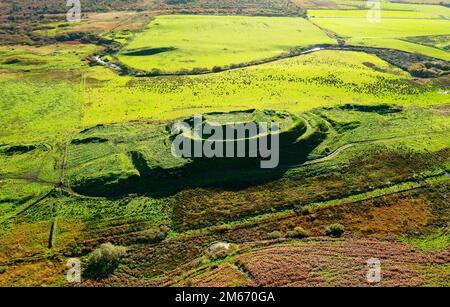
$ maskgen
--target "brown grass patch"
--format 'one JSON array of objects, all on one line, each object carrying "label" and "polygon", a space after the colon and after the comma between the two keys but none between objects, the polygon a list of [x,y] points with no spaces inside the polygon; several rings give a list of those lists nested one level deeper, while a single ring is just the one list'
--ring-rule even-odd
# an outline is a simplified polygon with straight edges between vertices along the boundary
[{"label": "brown grass patch", "polygon": [[12,259],[29,257],[43,254],[48,250],[48,246],[51,223],[50,221],[41,222],[30,224],[26,224],[14,225],[11,231],[0,238],[0,264],[7,262]]},{"label": "brown grass patch", "polygon": [[284,234],[288,231],[300,226],[315,236],[320,236],[324,234],[324,228],[333,223],[339,223],[345,226],[345,235],[354,235],[389,236],[418,231],[430,226],[437,227],[442,227],[449,218],[448,205],[442,199],[442,195],[438,192],[425,189],[419,189],[411,191],[359,201],[314,208],[308,214],[289,212],[272,215],[258,221],[235,226],[234,228],[223,226],[212,227],[211,230],[222,235],[223,239],[232,242],[244,242],[268,237],[269,232],[277,230]]},{"label": "brown grass patch", "polygon": [[[366,276],[368,271],[367,260],[371,258],[380,259],[382,279],[376,286],[420,286],[426,283],[418,267],[428,267],[446,264],[450,259],[450,251],[444,251],[433,253],[424,253],[398,242],[385,240],[352,238],[343,240],[314,240],[300,244],[280,244],[246,252],[236,257],[233,261],[239,261],[251,275],[255,279],[254,283],[259,286],[365,286],[376,285],[368,282]],[[214,279],[209,279],[210,275],[208,271],[188,280],[197,285],[210,286],[214,285]],[[434,282],[441,282],[446,277],[442,273],[439,280]],[[225,275],[225,271],[214,273],[219,276]],[[221,270],[225,266],[220,266],[214,271]]]},{"label": "brown grass patch", "polygon": [[178,284],[177,286],[183,286],[206,287],[221,287],[244,286],[254,286],[255,284],[249,280],[243,273],[239,271],[237,267],[230,263],[223,263],[217,266],[208,267],[206,271],[192,278],[189,278]]},{"label": "brown grass patch", "polygon": [[67,269],[62,262],[54,260],[44,260],[31,263],[22,263],[15,265],[6,267],[4,272],[0,274],[0,286],[36,287],[62,285],[65,280],[66,275],[65,274]]},{"label": "brown grass patch", "polygon": [[71,28],[69,32],[98,32],[103,33],[111,31],[130,30],[137,30],[142,28],[150,21],[150,17],[146,13],[140,12],[114,11],[116,12],[98,13],[89,13],[85,14],[81,23]]},{"label": "brown grass patch", "polygon": [[429,204],[424,199],[400,199],[394,202],[391,206],[370,208],[367,212],[358,212],[357,214],[350,212],[343,214],[342,219],[349,228],[353,230],[354,233],[367,234],[395,234],[407,232],[418,229],[427,225],[431,217],[431,212]]}]

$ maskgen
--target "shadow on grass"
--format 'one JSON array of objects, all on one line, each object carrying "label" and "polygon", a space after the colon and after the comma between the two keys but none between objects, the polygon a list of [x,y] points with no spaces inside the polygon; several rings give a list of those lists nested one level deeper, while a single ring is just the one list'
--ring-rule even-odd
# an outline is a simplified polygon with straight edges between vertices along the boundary
[{"label": "shadow on grass", "polygon": [[161,47],[159,48],[152,48],[138,49],[132,50],[125,52],[122,53],[122,55],[129,56],[146,56],[153,55],[165,52],[173,51],[177,49],[173,47]]},{"label": "shadow on grass", "polygon": [[291,166],[300,164],[306,161],[309,153],[321,143],[326,136],[326,131],[318,129],[306,139],[297,142],[298,131],[293,131],[280,139],[279,162],[278,167],[265,169],[261,168],[262,157],[254,158],[192,158],[191,162],[181,167],[169,169],[157,168],[149,168],[144,157],[138,152],[132,152],[132,159],[134,166],[139,172],[139,176],[133,176],[123,179],[112,185],[102,182],[102,178],[88,182],[78,187],[73,187],[74,191],[80,194],[91,196],[97,196],[112,197],[130,194],[146,195],[156,198],[171,196],[185,188],[204,187],[214,187],[226,190],[238,190],[267,182],[281,177]]}]

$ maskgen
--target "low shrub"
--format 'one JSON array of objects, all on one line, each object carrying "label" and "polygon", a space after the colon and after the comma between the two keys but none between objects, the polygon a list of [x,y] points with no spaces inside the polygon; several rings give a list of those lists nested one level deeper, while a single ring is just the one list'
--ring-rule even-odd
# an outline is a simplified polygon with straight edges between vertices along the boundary
[{"label": "low shrub", "polygon": [[294,230],[290,231],[289,230],[286,234],[286,237],[291,238],[297,238],[299,239],[304,238],[309,236],[309,234],[306,230],[301,227],[295,227]]},{"label": "low shrub", "polygon": [[325,234],[328,236],[335,237],[340,237],[344,232],[344,226],[340,224],[337,223],[329,225],[325,230]]},{"label": "low shrub", "polygon": [[270,232],[268,235],[268,238],[271,239],[276,239],[281,238],[282,235],[280,231],[272,231],[274,232]]},{"label": "low shrub", "polygon": [[126,247],[116,246],[110,243],[105,243],[91,253],[88,258],[86,268],[83,272],[85,277],[97,279],[106,277],[112,273],[117,267],[119,265],[120,259],[126,255]]},{"label": "low shrub", "polygon": [[431,78],[436,77],[440,75],[440,70],[437,68],[429,65],[428,67],[423,63],[418,63],[411,65],[408,69],[412,76],[416,77],[425,78]]},{"label": "low shrub", "polygon": [[160,231],[156,233],[154,239],[157,242],[163,241],[167,236],[167,233],[162,231]]}]

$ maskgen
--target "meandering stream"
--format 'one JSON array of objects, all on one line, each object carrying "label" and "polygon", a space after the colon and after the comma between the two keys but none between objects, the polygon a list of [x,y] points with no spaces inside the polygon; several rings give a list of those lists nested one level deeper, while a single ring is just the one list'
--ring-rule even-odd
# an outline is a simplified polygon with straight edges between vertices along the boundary
[{"label": "meandering stream", "polygon": [[[448,61],[427,56],[389,48],[380,48],[364,46],[354,46],[348,45],[344,46],[334,45],[328,45],[317,45],[312,48],[301,51],[292,52],[287,54],[281,54],[275,57],[249,63],[242,63],[238,65],[224,68],[218,71],[206,71],[198,73],[161,73],[155,74],[145,71],[138,70],[130,68],[127,70],[125,66],[121,64],[116,64],[103,60],[104,54],[98,54],[93,56],[93,59],[99,64],[124,74],[133,75],[137,77],[171,76],[178,75],[188,75],[209,74],[259,65],[308,54],[324,50],[337,50],[363,52],[372,54],[385,61],[405,71],[409,72],[408,67],[414,63],[426,61],[435,61],[448,63]],[[392,53],[396,56],[391,56]]]},{"label": "meandering stream", "polygon": [[94,55],[93,57],[97,63],[98,63],[104,66],[117,70],[121,70],[120,66],[117,65],[113,63],[108,62],[102,59],[102,55]]},{"label": "meandering stream", "polygon": [[[311,53],[323,50],[330,49],[336,49],[336,47],[334,48],[316,47],[314,48],[308,49],[303,51],[296,54],[290,54],[285,56],[281,55],[279,57],[275,58],[268,58],[270,59],[263,60],[259,63],[246,65],[244,64],[241,66],[236,68],[232,68],[224,69],[223,71],[251,66],[264,64],[266,63],[275,61],[287,58]],[[97,63],[103,66],[113,69],[117,71],[122,71],[122,67],[116,64],[103,60],[102,57],[106,55],[99,54],[101,55],[94,55],[93,58]],[[169,75],[178,75],[175,73],[169,73],[171,74],[166,74]],[[202,74],[211,73],[215,73],[211,71],[212,72],[207,72]]]}]

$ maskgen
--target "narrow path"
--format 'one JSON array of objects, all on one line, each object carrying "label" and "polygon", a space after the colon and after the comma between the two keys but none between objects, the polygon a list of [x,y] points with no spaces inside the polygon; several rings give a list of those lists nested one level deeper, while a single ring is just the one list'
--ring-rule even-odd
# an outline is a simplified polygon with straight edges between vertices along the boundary
[{"label": "narrow path", "polygon": [[449,133],[450,131],[439,131],[441,132],[436,132],[419,134],[406,136],[401,136],[389,137],[371,140],[366,140],[354,142],[343,145],[330,154],[324,157],[312,160],[307,161],[302,164],[294,166],[295,167],[310,165],[324,162],[334,158],[335,157],[347,149],[357,145],[361,145],[375,143],[381,143],[383,142],[399,140],[415,138],[419,137],[423,137],[434,134],[442,134]]}]

